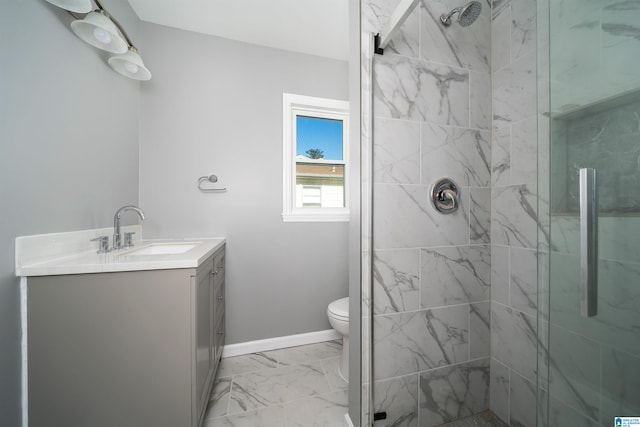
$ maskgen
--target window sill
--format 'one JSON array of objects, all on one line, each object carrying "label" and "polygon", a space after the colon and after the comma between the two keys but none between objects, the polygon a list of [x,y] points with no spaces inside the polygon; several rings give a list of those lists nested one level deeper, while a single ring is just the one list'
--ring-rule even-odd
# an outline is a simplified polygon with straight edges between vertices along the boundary
[{"label": "window sill", "polygon": [[283,213],[282,216],[283,222],[349,222],[349,211],[342,211],[340,212],[307,212],[303,213],[299,212],[291,213]]}]

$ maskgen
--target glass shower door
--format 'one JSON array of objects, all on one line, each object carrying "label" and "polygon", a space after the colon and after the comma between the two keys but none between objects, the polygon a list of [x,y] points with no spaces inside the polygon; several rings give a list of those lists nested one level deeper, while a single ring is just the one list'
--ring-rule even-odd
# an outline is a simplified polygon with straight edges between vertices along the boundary
[{"label": "glass shower door", "polygon": [[617,417],[640,417],[640,0],[548,0],[548,14],[538,19],[548,20],[548,43],[549,131],[539,133],[542,139],[549,137],[548,155],[548,168],[542,162],[539,174],[539,187],[547,189],[549,216],[541,219],[540,302],[539,324],[541,348],[538,366],[541,404],[538,419],[538,426],[617,426]]}]

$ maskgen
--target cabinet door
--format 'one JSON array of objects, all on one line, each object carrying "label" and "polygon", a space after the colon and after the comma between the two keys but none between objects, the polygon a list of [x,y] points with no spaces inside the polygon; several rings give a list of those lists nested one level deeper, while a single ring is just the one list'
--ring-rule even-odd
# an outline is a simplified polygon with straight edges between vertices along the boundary
[{"label": "cabinet door", "polygon": [[195,316],[196,328],[195,332],[196,338],[196,352],[195,356],[196,370],[196,381],[197,411],[198,419],[206,404],[209,380],[213,371],[213,367],[211,349],[212,344],[211,339],[212,286],[212,278],[213,262],[210,261],[199,269],[196,278],[195,301],[196,311]]},{"label": "cabinet door", "polygon": [[[28,426],[35,427],[191,427],[195,418],[195,290],[196,278],[193,269],[177,269],[32,277],[28,279],[27,305],[28,329]],[[0,352],[7,352],[6,347],[0,346]],[[11,426],[0,421],[1,427]]]},{"label": "cabinet door", "polygon": [[214,283],[214,308],[213,331],[213,341],[212,356],[216,365],[219,361],[224,343],[225,327],[224,323],[225,303],[225,255],[224,250],[219,253],[215,256]]}]

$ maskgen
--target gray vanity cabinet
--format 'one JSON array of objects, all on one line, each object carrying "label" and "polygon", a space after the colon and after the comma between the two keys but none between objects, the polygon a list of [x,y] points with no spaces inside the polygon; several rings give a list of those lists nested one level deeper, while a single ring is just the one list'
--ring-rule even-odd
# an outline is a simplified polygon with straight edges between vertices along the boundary
[{"label": "gray vanity cabinet", "polygon": [[196,427],[201,424],[221,351],[224,333],[224,246],[196,269],[157,270],[31,277],[27,279],[28,405],[28,425],[32,427],[49,426],[134,427]]}]

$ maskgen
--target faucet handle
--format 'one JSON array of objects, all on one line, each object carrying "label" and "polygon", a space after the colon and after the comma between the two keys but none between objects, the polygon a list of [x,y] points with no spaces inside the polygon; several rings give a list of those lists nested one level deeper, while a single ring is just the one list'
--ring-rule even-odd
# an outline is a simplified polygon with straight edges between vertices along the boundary
[{"label": "faucet handle", "polygon": [[125,232],[124,235],[124,248],[129,248],[134,246],[133,239],[133,235],[137,233],[135,232]]},{"label": "faucet handle", "polygon": [[107,253],[110,251],[109,246],[109,236],[100,236],[89,240],[92,241],[98,241],[99,243],[99,248],[97,252],[98,254],[103,253]]}]

